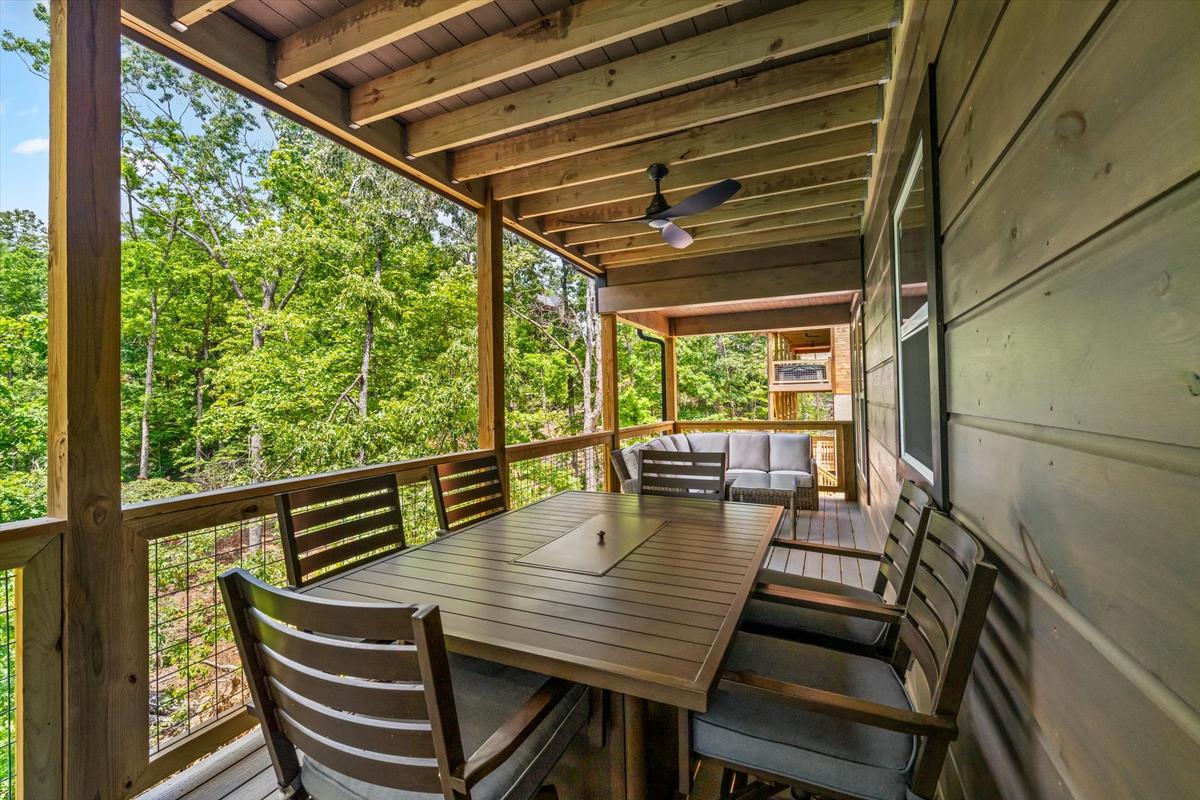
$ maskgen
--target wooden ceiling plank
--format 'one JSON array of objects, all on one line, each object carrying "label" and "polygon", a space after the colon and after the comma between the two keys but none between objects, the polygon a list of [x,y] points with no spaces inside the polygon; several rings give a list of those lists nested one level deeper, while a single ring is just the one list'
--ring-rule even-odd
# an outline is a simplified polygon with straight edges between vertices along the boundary
[{"label": "wooden ceiling plank", "polygon": [[[721,158],[681,164],[672,169],[664,182],[674,192],[700,189],[725,178],[744,179],[866,155],[874,151],[874,126],[868,124],[739,152]],[[653,185],[645,175],[630,175],[523,197],[518,201],[517,210],[522,219],[560,213],[627,200],[643,199],[643,211],[653,194]]]},{"label": "wooden ceiling plank", "polygon": [[[697,226],[693,225],[682,226],[698,242],[709,239],[757,233],[763,231],[829,221],[860,219],[863,212],[863,200],[856,201],[745,219]],[[621,252],[631,252],[641,249],[662,246],[663,242],[660,233],[646,227],[639,235],[582,246],[582,252],[587,255],[599,255]]]},{"label": "wooden ceiling plank", "polygon": [[722,333],[739,333],[829,326],[849,323],[851,319],[850,303],[838,303],[827,305],[810,305],[778,309],[767,309],[744,312],[718,313],[704,315],[675,317],[670,320],[673,335],[680,336],[706,335]]},{"label": "wooden ceiling plank", "polygon": [[647,31],[723,7],[734,0],[585,0],[579,3],[357,86],[351,89],[351,118],[360,124],[388,117],[578,55]]},{"label": "wooden ceiling plank", "polygon": [[673,166],[878,121],[882,112],[882,93],[878,87],[868,87],[693,128],[661,138],[588,153],[492,176],[491,185],[498,198],[510,198],[627,175],[642,174],[650,163],[663,163]]},{"label": "wooden ceiling plank", "polygon": [[[781,172],[742,181],[742,189],[721,208],[728,209],[748,200],[847,183],[861,185],[870,174],[870,157],[861,156],[825,164]],[[581,209],[560,214],[552,214],[539,218],[543,231],[558,232],[584,228],[613,225],[608,221],[627,219],[643,214],[647,202],[643,197],[615,203]],[[692,192],[672,190],[664,193],[669,203],[677,203]]]},{"label": "wooden ceiling plank", "polygon": [[839,0],[812,0],[642,53],[615,62],[409,125],[408,148],[418,156],[467,145],[493,136],[516,131],[729,72],[889,28],[896,23],[898,5],[891,0],[864,0],[852,4]]},{"label": "wooden ceiling plank", "polygon": [[606,267],[691,257],[702,254],[748,250],[782,244],[801,243],[846,236],[859,231],[861,226],[857,219],[847,219],[778,229],[745,235],[721,237],[697,242],[687,249],[678,250],[665,245],[658,247],[611,254],[601,257],[601,263]]},{"label": "wooden ceiling plank", "polygon": [[233,2],[233,0],[173,0],[171,5],[173,21],[170,26],[178,31],[182,32]]},{"label": "wooden ceiling plank", "polygon": [[295,83],[303,79],[488,4],[491,0],[427,0],[423,3],[414,3],[410,0],[364,0],[277,42],[275,50],[276,81],[285,85]]},{"label": "wooden ceiling plank", "polygon": [[568,122],[494,142],[469,147],[453,153],[453,171],[456,179],[466,180],[532,166],[570,156],[616,146],[837,93],[879,84],[888,78],[888,49],[884,41],[756,73],[652,102]]},{"label": "wooden ceiling plank", "polygon": [[[713,211],[687,218],[689,231],[697,226],[755,218],[857,201],[865,200],[865,180],[838,184],[779,195],[768,195],[734,203],[728,203]],[[577,246],[641,236],[658,236],[645,223],[631,222],[586,227],[569,231],[562,237],[565,244]]]}]

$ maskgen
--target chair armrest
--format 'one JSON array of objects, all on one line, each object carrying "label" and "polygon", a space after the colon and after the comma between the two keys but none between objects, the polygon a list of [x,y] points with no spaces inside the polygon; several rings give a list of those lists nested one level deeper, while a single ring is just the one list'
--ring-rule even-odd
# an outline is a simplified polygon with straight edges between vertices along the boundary
[{"label": "chair armrest", "polygon": [[758,583],[751,594],[751,598],[884,622],[897,622],[903,615],[903,608],[881,602],[873,603],[830,593],[801,589],[778,584]]},{"label": "chair armrest", "polygon": [[899,708],[851,696],[763,677],[751,672],[726,671],[722,677],[721,688],[739,688],[781,695],[809,710],[861,724],[915,735],[948,737],[952,739],[957,735],[956,720]]},{"label": "chair armrest", "polygon": [[452,778],[457,791],[465,792],[493,771],[512,755],[536,729],[558,703],[574,686],[573,682],[551,677],[527,701],[468,758],[460,776]]},{"label": "chair armrest", "polygon": [[864,560],[879,561],[881,556],[879,552],[862,549],[842,547],[786,537],[782,537],[772,540],[772,546],[811,551],[832,556],[839,556]]}]

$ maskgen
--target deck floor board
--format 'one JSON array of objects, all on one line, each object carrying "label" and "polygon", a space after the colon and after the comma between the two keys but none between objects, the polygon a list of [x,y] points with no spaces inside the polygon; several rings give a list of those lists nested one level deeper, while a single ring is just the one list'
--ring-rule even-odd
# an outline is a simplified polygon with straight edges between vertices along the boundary
[{"label": "deck floor board", "polygon": [[[259,732],[253,731],[139,796],[136,800],[264,800],[274,796],[276,786],[274,774]],[[817,511],[797,511],[796,537],[816,542],[875,550],[880,549],[872,538],[856,503],[847,502],[839,496],[822,495]],[[777,547],[770,550],[765,560],[767,566],[793,573],[841,581],[866,588],[873,584],[877,567],[871,563],[840,557],[830,557],[804,551]],[[696,800],[716,800],[716,781],[699,781],[697,788],[711,786],[714,792],[692,793]],[[780,536],[789,537],[791,532],[790,520],[785,517],[780,527]]]}]

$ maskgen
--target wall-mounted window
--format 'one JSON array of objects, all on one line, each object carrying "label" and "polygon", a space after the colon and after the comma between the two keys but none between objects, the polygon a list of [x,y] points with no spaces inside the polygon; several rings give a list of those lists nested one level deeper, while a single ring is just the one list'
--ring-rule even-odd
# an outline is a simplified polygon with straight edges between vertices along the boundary
[{"label": "wall-mounted window", "polygon": [[910,134],[898,185],[891,204],[892,261],[896,336],[898,441],[902,473],[929,486],[944,507],[947,498],[945,436],[944,358],[940,298],[939,223],[937,213],[937,167],[931,101],[932,72],[923,90]]}]

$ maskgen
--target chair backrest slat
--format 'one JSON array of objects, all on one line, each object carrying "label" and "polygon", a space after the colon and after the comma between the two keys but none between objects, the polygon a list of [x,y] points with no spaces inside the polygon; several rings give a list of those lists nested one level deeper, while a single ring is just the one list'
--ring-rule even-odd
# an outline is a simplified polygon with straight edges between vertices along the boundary
[{"label": "chair backrest slat", "polygon": [[911,480],[906,480],[902,487],[884,545],[883,556],[873,589],[876,594],[883,596],[890,585],[894,595],[894,601],[902,603],[908,590],[908,583],[911,579],[911,554],[919,544],[919,539],[922,534],[921,522],[925,509],[933,506],[932,497]]},{"label": "chair backrest slat", "polygon": [[494,454],[462,462],[440,464],[429,468],[429,474],[440,528],[445,531],[453,531],[505,512],[507,508],[503,474],[498,459]]},{"label": "chair backrest slat", "polygon": [[437,607],[355,603],[308,596],[268,586],[240,568],[220,575],[219,582],[258,718],[262,724],[280,787],[295,787],[301,774],[296,748],[327,767],[370,784],[413,792],[448,793],[450,779],[465,763],[452,692],[451,677]]},{"label": "chair backrest slat", "polygon": [[642,448],[638,451],[639,467],[638,479],[640,494],[723,500],[727,459],[726,454],[721,452],[679,452]]},{"label": "chair backrest slat", "polygon": [[398,490],[394,475],[382,475],[280,494],[276,500],[289,583],[297,588],[318,578],[325,577],[404,548],[403,520]]},{"label": "chair backrest slat", "polygon": [[356,748],[348,748],[305,727],[285,712],[278,712],[278,717],[283,734],[307,755],[338,772],[365,782],[386,786],[401,787],[410,791],[431,793],[443,791],[437,759],[433,758],[406,758],[373,754]]},{"label": "chair backrest slat", "polygon": [[[924,537],[916,555],[917,565],[912,588],[901,624],[901,639],[915,658],[915,663],[930,691],[929,708],[917,708],[945,718],[957,717],[978,647],[996,576],[996,569],[984,560],[984,549],[978,540],[947,515],[935,510],[928,510]],[[914,769],[911,788],[918,796],[932,796],[943,766],[949,737],[927,737],[920,749]]]}]

